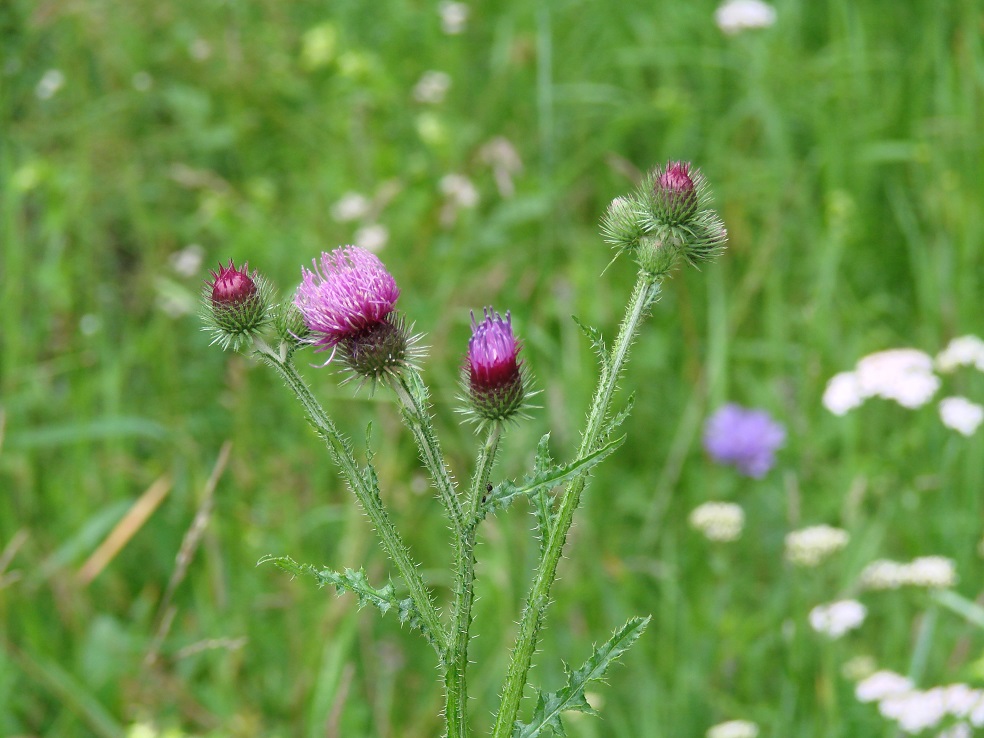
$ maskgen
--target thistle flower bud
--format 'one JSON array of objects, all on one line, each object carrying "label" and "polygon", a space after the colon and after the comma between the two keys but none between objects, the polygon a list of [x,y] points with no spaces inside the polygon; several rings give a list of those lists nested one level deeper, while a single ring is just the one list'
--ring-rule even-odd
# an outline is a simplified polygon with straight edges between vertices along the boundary
[{"label": "thistle flower bud", "polygon": [[491,421],[498,422],[510,419],[521,413],[527,393],[528,377],[525,365],[517,357],[522,346],[512,333],[511,317],[508,311],[504,319],[490,307],[484,310],[485,319],[479,324],[472,312],[472,336],[469,342],[462,380],[466,390],[471,412],[478,418],[480,424]]},{"label": "thistle flower bud", "polygon": [[695,183],[690,174],[690,162],[668,162],[665,169],[659,171],[654,187],[654,197],[657,204],[665,214],[666,219],[672,222],[682,222],[696,211],[698,203],[698,196]]},{"label": "thistle flower bud", "polygon": [[206,280],[202,294],[203,309],[202,314],[207,329],[213,333],[213,343],[218,343],[225,349],[231,348],[235,350],[248,339],[261,330],[269,321],[270,287],[255,271],[251,274],[246,263],[238,270],[231,259],[227,267],[219,264],[218,272],[210,270],[211,280]]},{"label": "thistle flower bud", "polygon": [[310,332],[306,341],[320,351],[332,350],[329,364],[338,352],[347,367],[357,374],[375,381],[397,372],[413,360],[414,337],[410,336],[403,321],[393,310],[400,293],[393,277],[376,256],[355,246],[345,246],[323,254],[313,264],[313,270],[302,269],[302,280],[295,297],[295,304]]}]

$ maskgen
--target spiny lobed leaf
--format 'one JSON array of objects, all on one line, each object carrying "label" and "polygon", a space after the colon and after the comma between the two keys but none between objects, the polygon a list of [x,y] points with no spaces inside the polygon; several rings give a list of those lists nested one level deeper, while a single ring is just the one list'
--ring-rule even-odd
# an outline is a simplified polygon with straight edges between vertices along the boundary
[{"label": "spiny lobed leaf", "polygon": [[609,358],[603,336],[598,329],[583,322],[575,315],[570,316],[575,323],[582,331],[591,343],[593,348],[598,356],[600,362],[604,367],[607,363]]},{"label": "spiny lobed leaf", "polygon": [[[553,465],[541,470],[535,470],[532,475],[527,475],[519,485],[509,481],[498,484],[489,495],[479,514],[479,518],[484,518],[486,514],[506,508],[518,497],[524,495],[533,495],[541,490],[546,492],[588,472],[590,468],[599,463],[616,450],[625,440],[624,436],[609,443],[588,455],[565,465]],[[538,452],[537,458],[538,464],[543,459]],[[545,443],[541,440],[541,447]]]},{"label": "spiny lobed leaf", "polygon": [[[553,521],[552,506],[553,501],[549,494],[549,489],[541,485],[533,495],[534,510],[537,526],[536,531],[541,557],[546,547]],[[550,434],[546,432],[538,443],[534,466],[534,476],[545,474],[553,464],[548,445]]]},{"label": "spiny lobed leaf", "polygon": [[605,443],[614,431],[618,429],[621,425],[630,415],[634,406],[635,398],[634,391],[629,397],[624,408],[620,411],[606,420],[599,434],[599,443]]},{"label": "spiny lobed leaf", "polygon": [[635,643],[648,625],[650,618],[633,617],[600,647],[595,648],[591,656],[580,668],[573,672],[568,671],[568,682],[560,691],[547,693],[538,692],[537,703],[531,723],[516,722],[511,738],[536,738],[545,728],[562,737],[567,736],[560,717],[564,711],[574,711],[590,714],[598,714],[586,700],[584,689],[590,682],[602,679],[610,666]]},{"label": "spiny lobed leaf", "polygon": [[375,588],[369,582],[363,569],[357,571],[347,568],[342,573],[327,569],[319,570],[309,564],[300,564],[286,556],[280,557],[268,556],[261,559],[257,564],[272,563],[282,570],[297,576],[306,575],[315,578],[320,586],[334,586],[339,595],[348,592],[356,594],[359,609],[369,605],[374,606],[384,615],[391,610],[395,610],[400,623],[420,632],[434,646],[436,642],[433,635],[426,626],[411,598],[399,599],[391,582],[380,588]]}]

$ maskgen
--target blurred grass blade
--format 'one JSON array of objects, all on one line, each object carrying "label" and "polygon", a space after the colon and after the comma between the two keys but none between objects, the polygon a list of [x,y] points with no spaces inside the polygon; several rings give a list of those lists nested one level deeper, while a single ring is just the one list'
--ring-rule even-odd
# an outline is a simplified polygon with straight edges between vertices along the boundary
[{"label": "blurred grass blade", "polygon": [[77,575],[81,584],[88,585],[111,561],[145,523],[161,503],[171,488],[171,480],[166,476],[162,476],[155,481],[134,503],[96,550],[91,555],[83,565]]},{"label": "blurred grass blade", "polygon": [[124,729],[106,709],[75,677],[53,662],[38,659],[6,642],[4,644],[6,653],[20,668],[23,672],[47,690],[63,705],[74,712],[87,724],[94,734],[103,738],[124,738]]},{"label": "blurred grass blade", "polygon": [[938,604],[959,615],[972,624],[984,630],[984,607],[962,596],[951,590],[942,590],[934,593],[932,597]]},{"label": "blurred grass blade", "polygon": [[156,422],[141,417],[111,417],[93,420],[88,422],[54,425],[18,432],[10,432],[7,441],[8,447],[16,449],[23,449],[59,446],[110,438],[139,437],[162,441],[168,434],[167,428]]}]

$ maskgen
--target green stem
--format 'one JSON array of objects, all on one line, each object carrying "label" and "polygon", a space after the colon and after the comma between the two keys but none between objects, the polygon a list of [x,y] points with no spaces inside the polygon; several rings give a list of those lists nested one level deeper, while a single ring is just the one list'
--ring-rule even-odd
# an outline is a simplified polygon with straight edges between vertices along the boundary
[{"label": "green stem", "polygon": [[445,678],[446,698],[446,716],[449,738],[464,738],[468,735],[467,720],[467,690],[466,673],[468,661],[468,646],[474,596],[475,558],[474,553],[480,508],[497,454],[501,431],[500,423],[494,423],[490,427],[484,444],[479,454],[469,493],[468,521],[462,539],[459,566],[457,567],[449,653]]},{"label": "green stem", "polygon": [[456,536],[460,538],[464,532],[466,525],[455,487],[445,462],[426,407],[427,389],[417,372],[411,368],[406,368],[392,384],[401,403],[406,424],[413,434],[418,446],[422,461],[428,469],[451,522]]},{"label": "green stem", "polygon": [[[587,481],[586,476],[579,476],[570,482],[561,499],[556,521],[551,528],[545,551],[530,589],[507,672],[506,679],[493,733],[494,738],[510,738],[517,717],[538,637],[549,601],[550,591],[574,515]],[[594,451],[609,408],[616,384],[641,321],[659,295],[659,282],[641,272],[631,297],[615,343],[603,366],[577,458],[581,458]]]},{"label": "green stem", "polygon": [[282,361],[277,353],[258,347],[262,356],[278,373],[302,403],[310,419],[327,445],[329,453],[375,528],[385,550],[396,565],[407,586],[411,598],[423,622],[432,635],[435,647],[443,663],[446,655],[448,637],[431,596],[414,561],[382,502],[374,476],[363,472],[353,454],[350,446],[311,392],[290,361]]}]

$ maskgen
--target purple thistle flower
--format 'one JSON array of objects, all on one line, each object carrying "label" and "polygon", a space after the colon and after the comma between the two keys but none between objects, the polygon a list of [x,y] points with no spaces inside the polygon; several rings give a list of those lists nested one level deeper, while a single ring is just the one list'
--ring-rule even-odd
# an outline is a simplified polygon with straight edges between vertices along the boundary
[{"label": "purple thistle flower", "polygon": [[463,376],[473,408],[482,420],[501,421],[513,416],[522,406],[525,395],[526,384],[525,367],[518,357],[521,346],[512,331],[510,312],[506,312],[505,319],[490,307],[484,309],[485,319],[479,324],[472,312],[472,336],[469,341]]},{"label": "purple thistle flower", "polygon": [[786,435],[784,427],[772,419],[766,411],[745,408],[731,402],[717,410],[705,423],[703,441],[705,450],[716,463],[735,466],[741,474],[754,478],[762,478],[775,464],[775,451],[783,445]]},{"label": "purple thistle flower", "polygon": [[206,329],[213,334],[213,343],[219,343],[223,348],[236,350],[267,325],[270,318],[269,312],[270,290],[265,280],[255,272],[250,273],[246,262],[238,269],[231,259],[228,266],[219,264],[218,271],[210,270],[211,279],[204,282],[202,293],[202,315]]},{"label": "purple thistle flower", "polygon": [[248,269],[248,262],[243,264],[241,270],[235,267],[234,262],[230,259],[228,267],[224,266],[220,263],[218,273],[212,270],[210,272],[212,279],[205,287],[210,293],[210,298],[213,309],[229,309],[240,305],[256,297],[258,293],[258,289],[254,280],[250,275]]},{"label": "purple thistle flower", "polygon": [[320,264],[315,260],[311,271],[302,268],[302,280],[295,297],[295,303],[308,327],[316,337],[310,342],[321,350],[333,349],[342,341],[359,337],[385,321],[392,311],[400,293],[395,281],[378,258],[369,252],[354,246],[346,246],[321,254]]}]

